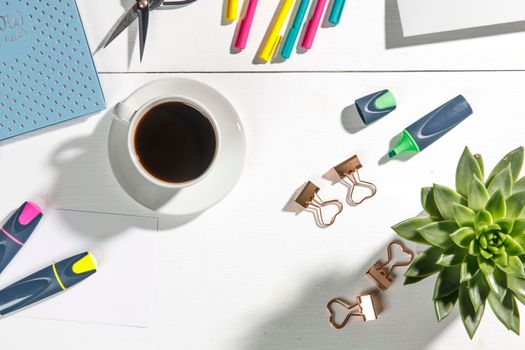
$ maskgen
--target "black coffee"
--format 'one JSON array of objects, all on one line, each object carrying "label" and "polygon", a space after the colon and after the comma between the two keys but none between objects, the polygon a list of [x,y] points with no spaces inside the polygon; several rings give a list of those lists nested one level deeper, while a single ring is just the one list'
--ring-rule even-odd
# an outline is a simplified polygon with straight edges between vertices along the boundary
[{"label": "black coffee", "polygon": [[153,107],[146,113],[138,124],[135,131],[134,142],[135,151],[140,163],[144,169],[154,177],[165,182],[174,183],[183,183],[199,177],[207,170],[213,160],[216,148],[216,135],[212,124],[209,119],[198,110],[187,104],[180,102],[166,102]]}]

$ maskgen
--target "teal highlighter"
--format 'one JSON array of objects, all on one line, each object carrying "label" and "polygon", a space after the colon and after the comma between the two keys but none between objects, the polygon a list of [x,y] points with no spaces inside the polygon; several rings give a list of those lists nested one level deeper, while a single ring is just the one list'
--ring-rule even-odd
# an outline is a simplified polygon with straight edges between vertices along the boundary
[{"label": "teal highlighter", "polygon": [[286,59],[290,58],[292,52],[300,32],[300,30],[307,12],[311,0],[301,0],[298,10],[291,28],[290,29],[287,36],[281,52],[281,56]]}]

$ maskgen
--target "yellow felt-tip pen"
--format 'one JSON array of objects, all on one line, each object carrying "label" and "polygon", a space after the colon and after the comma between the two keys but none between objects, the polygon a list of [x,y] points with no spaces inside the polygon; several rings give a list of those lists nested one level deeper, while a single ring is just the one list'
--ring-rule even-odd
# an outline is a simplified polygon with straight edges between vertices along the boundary
[{"label": "yellow felt-tip pen", "polygon": [[227,3],[226,10],[225,19],[229,21],[233,21],[237,19],[238,9],[238,0],[228,0]]},{"label": "yellow felt-tip pen", "polygon": [[295,0],[284,0],[270,32],[262,48],[260,53],[259,58],[267,62],[272,58],[277,47],[282,37],[280,34],[282,28],[289,14],[293,4]]}]

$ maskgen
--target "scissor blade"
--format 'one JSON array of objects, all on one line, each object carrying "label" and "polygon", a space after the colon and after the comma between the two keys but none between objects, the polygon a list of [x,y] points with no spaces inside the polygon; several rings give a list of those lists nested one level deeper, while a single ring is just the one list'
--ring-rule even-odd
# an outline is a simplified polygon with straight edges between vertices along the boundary
[{"label": "scissor blade", "polygon": [[107,40],[104,45],[104,49],[106,47],[117,37],[138,17],[137,9],[138,7],[136,3],[127,13],[122,16],[118,25],[113,31],[110,36]]},{"label": "scissor blade", "polygon": [[139,21],[139,34],[140,56],[140,61],[142,62],[147,34],[148,29],[149,15],[149,9],[145,9],[143,10],[139,9],[137,12]]}]

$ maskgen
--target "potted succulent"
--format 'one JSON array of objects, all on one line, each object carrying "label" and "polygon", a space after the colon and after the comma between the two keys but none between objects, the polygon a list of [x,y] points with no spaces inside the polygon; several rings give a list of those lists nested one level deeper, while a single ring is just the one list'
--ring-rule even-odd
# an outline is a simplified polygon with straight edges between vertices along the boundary
[{"label": "potted succulent", "polygon": [[439,322],[450,314],[457,302],[463,323],[469,336],[473,338],[483,316],[487,303],[498,318],[508,329],[519,335],[519,312],[516,300],[525,304],[525,177],[519,178],[524,158],[524,148],[520,147],[506,155],[485,178],[482,155],[473,155],[466,147],[459,161],[456,172],[456,190],[436,184],[421,189],[421,204],[428,216],[411,218],[392,227],[401,238],[429,246],[411,264],[405,274],[405,285],[418,282],[437,273],[433,296],[435,311]]}]

